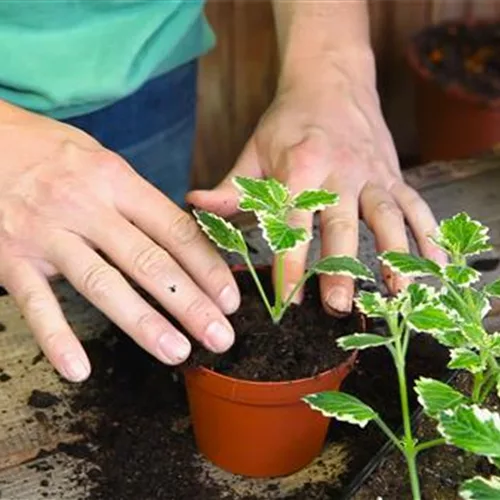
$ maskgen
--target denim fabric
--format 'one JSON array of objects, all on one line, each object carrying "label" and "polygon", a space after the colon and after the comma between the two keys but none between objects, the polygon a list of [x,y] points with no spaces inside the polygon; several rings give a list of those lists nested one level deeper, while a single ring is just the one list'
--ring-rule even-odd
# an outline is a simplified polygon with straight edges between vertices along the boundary
[{"label": "denim fabric", "polygon": [[107,148],[120,154],[144,177],[179,205],[184,205],[184,197],[189,187],[196,119],[196,96],[197,62],[193,61],[175,70],[150,81],[135,93],[107,107],[85,115],[70,118],[63,121],[89,133]]}]

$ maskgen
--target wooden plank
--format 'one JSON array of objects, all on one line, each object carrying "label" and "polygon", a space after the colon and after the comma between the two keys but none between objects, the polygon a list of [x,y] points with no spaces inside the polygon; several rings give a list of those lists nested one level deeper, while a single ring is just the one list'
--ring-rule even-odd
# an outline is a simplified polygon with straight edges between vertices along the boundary
[{"label": "wooden plank", "polygon": [[[27,327],[9,297],[0,297],[0,317],[6,328],[0,335],[0,367],[13,378],[7,382],[0,383],[0,467],[10,466],[0,472],[0,489],[8,500],[40,500],[40,482],[44,477],[45,472],[36,470],[36,461],[22,466],[12,466],[28,459],[44,448],[53,448],[58,442],[76,439],[68,430],[73,417],[65,414],[65,399],[71,386],[63,384],[44,360],[33,365],[33,359],[39,353]],[[439,218],[446,217],[460,210],[466,210],[473,216],[490,225],[494,247],[493,256],[500,257],[500,198],[497,187],[500,183],[500,172],[496,162],[480,161],[476,162],[462,162],[453,166],[427,167],[413,171],[414,185],[426,186],[421,192]],[[80,336],[85,337],[97,335],[105,329],[108,324],[107,320],[63,282],[56,287],[58,295],[62,298],[65,311]],[[63,400],[53,411],[61,412],[60,424],[55,428],[44,424],[44,420],[34,418],[34,410],[25,405],[32,389],[46,390],[56,394]],[[51,459],[53,483],[64,490],[66,496],[55,494],[49,498],[68,498],[81,500],[85,497],[78,485],[71,486],[68,471],[73,469],[79,462],[56,453]],[[373,244],[373,238],[363,225],[361,230],[360,257],[377,272],[378,267]],[[269,255],[255,227],[250,227],[247,231],[248,241],[257,251],[256,262],[269,262]],[[250,487],[248,482],[226,482],[227,478],[217,476],[215,471],[206,464],[209,477],[225,482],[232,498],[237,498],[237,491]],[[490,328],[500,329],[500,321],[498,316],[491,318]],[[317,258],[319,251],[316,239],[309,258]],[[499,276],[499,269],[485,274],[488,280]],[[456,179],[449,184],[446,179]]]}]

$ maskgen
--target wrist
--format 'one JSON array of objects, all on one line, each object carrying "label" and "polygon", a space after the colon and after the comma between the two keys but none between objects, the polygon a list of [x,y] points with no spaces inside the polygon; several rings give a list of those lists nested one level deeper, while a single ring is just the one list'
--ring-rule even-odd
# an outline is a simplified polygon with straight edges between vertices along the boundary
[{"label": "wrist", "polygon": [[278,92],[297,86],[304,87],[345,84],[352,86],[361,86],[367,88],[376,88],[376,70],[374,53],[369,45],[358,45],[358,46],[332,50],[325,50],[316,54],[305,56],[296,55],[289,57],[285,54],[282,62],[278,85]]}]

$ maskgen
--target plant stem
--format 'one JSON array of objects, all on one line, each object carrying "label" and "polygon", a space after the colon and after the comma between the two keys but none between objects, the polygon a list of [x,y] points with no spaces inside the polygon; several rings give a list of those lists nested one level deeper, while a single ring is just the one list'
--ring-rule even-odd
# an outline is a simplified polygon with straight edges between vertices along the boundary
[{"label": "plant stem", "polygon": [[282,318],[284,314],[292,302],[295,296],[305,283],[314,273],[310,270],[305,273],[301,279],[295,286],[292,291],[286,299],[282,307],[281,312],[279,316],[277,316],[278,322]]},{"label": "plant stem", "polygon": [[415,451],[417,454],[425,450],[438,446],[445,444],[446,444],[446,440],[443,438],[435,438],[437,439],[430,440],[426,442],[419,443],[419,444],[415,446]]},{"label": "plant stem", "polygon": [[483,383],[483,373],[475,373],[474,376],[473,384],[473,388],[471,397],[473,402],[476,403],[478,402],[480,397],[482,385]]},{"label": "plant stem", "polygon": [[485,379],[479,392],[479,395],[476,401],[480,404],[484,402],[484,401],[489,395],[493,388],[497,382],[498,373],[496,370],[492,369]]},{"label": "plant stem", "polygon": [[412,431],[408,398],[408,393],[405,368],[405,360],[400,338],[398,339],[396,345],[395,359],[398,377],[399,389],[404,431],[404,442],[403,446],[405,451],[404,453],[407,463],[411,486],[413,500],[421,500],[419,479],[416,464],[416,455],[417,455],[415,442]]},{"label": "plant stem", "polygon": [[253,265],[249,257],[244,255],[244,260],[255,283],[263,301],[270,315],[274,322],[276,322],[275,315],[273,309],[270,304],[262,285],[260,281]]},{"label": "plant stem", "polygon": [[395,445],[399,450],[401,453],[406,454],[406,452],[400,440],[385,423],[380,417],[377,417],[374,421]]},{"label": "plant stem", "polygon": [[283,291],[284,281],[284,263],[285,253],[278,253],[276,256],[276,271],[275,294],[275,301],[273,309],[274,313],[274,318],[277,323],[281,319],[284,301],[283,302],[284,289]]},{"label": "plant stem", "polygon": [[409,454],[408,449],[405,457],[407,462],[408,470],[410,478],[411,488],[413,500],[421,500],[420,486],[416,461],[416,454],[414,450]]}]

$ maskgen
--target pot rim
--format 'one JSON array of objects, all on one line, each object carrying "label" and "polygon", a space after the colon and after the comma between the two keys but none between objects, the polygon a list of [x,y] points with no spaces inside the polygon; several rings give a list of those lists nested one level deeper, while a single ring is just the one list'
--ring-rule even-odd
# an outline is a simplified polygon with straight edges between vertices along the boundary
[{"label": "pot rim", "polygon": [[492,20],[473,20],[464,19],[458,20],[443,21],[437,24],[429,25],[424,28],[411,38],[406,50],[406,59],[411,69],[424,81],[435,86],[449,96],[476,106],[497,110],[500,106],[500,98],[490,99],[481,96],[467,89],[464,85],[457,83],[453,83],[446,86],[441,85],[436,79],[433,73],[423,65],[419,56],[419,52],[417,49],[417,41],[420,37],[424,36],[430,31],[437,28],[465,26],[469,27],[474,26],[489,25],[498,23],[500,19]]},{"label": "pot rim", "polygon": [[[203,366],[191,367],[186,367],[182,370],[185,376],[189,376],[191,383],[195,384],[219,397],[226,397],[248,403],[262,402],[263,395],[272,392],[274,400],[268,404],[290,401],[292,393],[294,402],[298,388],[306,389],[308,385],[312,387],[310,392],[314,392],[314,387],[319,381],[330,378],[343,380],[355,365],[359,350],[353,350],[342,362],[315,375],[298,379],[278,381],[257,381],[233,377],[219,373],[209,368]],[[367,318],[354,306],[353,313],[359,321],[360,325],[359,331],[366,331],[367,325]],[[233,273],[244,271],[248,268],[242,263],[230,266]],[[254,266],[258,269],[270,268],[272,266],[266,264]],[[217,389],[214,384],[210,384],[210,390],[207,386],[210,379],[218,385]],[[276,397],[276,390],[282,391],[281,397]]]},{"label": "pot rim", "polygon": [[346,359],[339,364],[331,368],[325,370],[315,375],[298,379],[279,381],[257,381],[233,377],[219,373],[209,368],[201,366],[197,367],[189,367],[184,370],[185,373],[189,372],[193,373],[196,372],[203,376],[209,376],[221,379],[228,383],[232,384],[236,383],[239,385],[249,387],[265,387],[269,388],[274,387],[287,387],[299,385],[302,385],[309,382],[313,382],[330,375],[333,372],[339,371],[343,369],[350,369],[355,365],[358,350],[354,350]]}]

